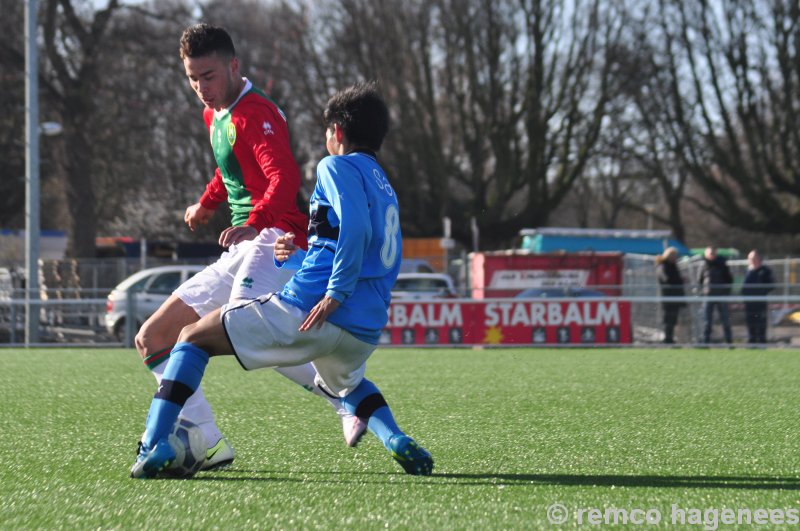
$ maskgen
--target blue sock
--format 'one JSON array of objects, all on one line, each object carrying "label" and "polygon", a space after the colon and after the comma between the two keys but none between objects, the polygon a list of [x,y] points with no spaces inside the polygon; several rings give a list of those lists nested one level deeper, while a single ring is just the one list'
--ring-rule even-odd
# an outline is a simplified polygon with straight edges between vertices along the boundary
[{"label": "blue sock", "polygon": [[146,430],[143,439],[143,451],[150,451],[158,441],[168,436],[171,431],[180,411],[188,398],[193,394],[198,387],[209,359],[209,355],[203,350],[189,343],[182,342],[175,345],[171,352],[169,361],[164,371],[160,386],[151,403],[146,423]]},{"label": "blue sock", "polygon": [[404,434],[397,425],[390,409],[379,389],[370,381],[364,378],[360,384],[349,394],[341,400],[347,411],[362,419],[368,420],[368,429],[388,448],[388,441],[393,435]]}]

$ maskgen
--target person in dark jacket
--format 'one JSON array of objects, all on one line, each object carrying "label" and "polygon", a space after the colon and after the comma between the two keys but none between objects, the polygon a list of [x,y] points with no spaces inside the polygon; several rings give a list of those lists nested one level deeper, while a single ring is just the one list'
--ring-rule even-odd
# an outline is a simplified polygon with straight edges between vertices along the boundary
[{"label": "person in dark jacket", "polygon": [[[660,255],[656,257],[656,269],[657,277],[661,290],[661,295],[665,297],[685,297],[684,281],[677,267],[678,250],[671,246]],[[674,332],[678,319],[680,309],[686,306],[685,301],[662,301],[664,332],[664,343],[669,344],[674,343]]]},{"label": "person in dark jacket", "polygon": [[[724,257],[718,256],[716,247],[710,245],[705,251],[703,264],[698,281],[702,294],[711,297],[730,296],[733,279],[732,275]],[[704,304],[704,331],[703,342],[709,344],[713,319],[713,311],[716,306],[722,322],[726,344],[732,344],[732,334],[727,301],[706,300]]]},{"label": "person in dark jacket", "polygon": [[[749,296],[765,296],[774,288],[774,279],[771,269],[762,263],[762,259],[757,250],[752,250],[748,256],[748,269],[742,287],[742,295]],[[767,330],[767,301],[745,301],[745,313],[748,332],[748,344],[766,344],[767,340],[766,334]]]}]

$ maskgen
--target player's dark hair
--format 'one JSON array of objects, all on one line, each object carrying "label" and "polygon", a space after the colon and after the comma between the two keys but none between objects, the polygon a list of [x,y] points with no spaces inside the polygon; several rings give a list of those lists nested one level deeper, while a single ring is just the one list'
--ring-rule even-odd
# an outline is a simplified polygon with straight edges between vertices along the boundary
[{"label": "player's dark hair", "polygon": [[380,148],[389,128],[389,113],[386,105],[379,94],[376,82],[365,82],[355,84],[338,92],[331,97],[327,104],[323,114],[323,122],[325,127],[329,129],[335,124],[339,125],[348,141],[356,148],[366,148],[377,152]]},{"label": "player's dark hair", "polygon": [[225,29],[204,23],[199,23],[186,28],[183,33],[180,40],[180,55],[181,59],[202,57],[217,53],[226,58],[233,58],[236,54],[234,45],[232,39]]}]

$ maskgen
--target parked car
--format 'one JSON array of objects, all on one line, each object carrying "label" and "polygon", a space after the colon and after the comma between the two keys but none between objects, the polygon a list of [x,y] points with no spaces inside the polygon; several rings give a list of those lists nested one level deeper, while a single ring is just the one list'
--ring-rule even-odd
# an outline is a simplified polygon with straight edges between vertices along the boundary
[{"label": "parked car", "polygon": [[144,321],[152,315],[180,284],[190,278],[205,267],[201,265],[172,265],[145,269],[140,271],[127,278],[117,285],[108,296],[106,306],[105,324],[108,332],[120,340],[124,339],[127,316],[127,298],[129,292],[135,292],[135,308],[136,318],[134,331],[138,329]]},{"label": "parked car", "polygon": [[599,291],[580,287],[547,287],[545,288],[531,288],[524,290],[516,295],[515,298],[566,298],[589,297],[604,297],[607,295]]},{"label": "parked car", "polygon": [[434,273],[434,270],[428,261],[421,259],[409,258],[405,258],[401,260],[400,273]]},{"label": "parked car", "polygon": [[444,274],[430,273],[400,273],[392,290],[392,298],[396,300],[409,299],[446,298],[452,298],[456,296],[456,292],[452,278],[448,275]]}]

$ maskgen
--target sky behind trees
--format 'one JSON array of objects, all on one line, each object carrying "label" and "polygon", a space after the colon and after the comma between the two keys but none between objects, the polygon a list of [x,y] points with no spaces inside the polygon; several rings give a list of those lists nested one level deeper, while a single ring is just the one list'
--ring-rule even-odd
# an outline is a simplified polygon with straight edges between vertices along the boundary
[{"label": "sky behind trees", "polygon": [[[198,197],[214,169],[198,102],[189,90],[177,54],[177,40],[184,26],[202,19],[228,28],[234,38],[245,73],[289,114],[295,154],[311,189],[314,163],[325,154],[318,115],[331,92],[356,80],[378,79],[391,109],[394,126],[381,155],[400,197],[404,235],[439,237],[444,216],[452,219],[454,237],[469,248],[471,219],[477,222],[486,246],[512,247],[519,229],[548,225],[635,228],[668,228],[691,245],[752,246],[753,241],[786,252],[795,251],[800,211],[800,6],[791,0],[762,3],[681,1],[585,1],[577,11],[558,0],[413,0],[223,1],[40,0],[42,119],[62,122],[66,134],[42,141],[43,228],[67,228],[73,255],[91,256],[95,235],[210,240],[227,222],[222,212],[205,232],[189,235],[179,214]],[[0,0],[8,21],[0,52],[3,126],[0,130],[0,151],[7,162],[0,185],[0,227],[21,227],[24,160],[18,133],[24,123],[22,4],[15,0]]]}]

